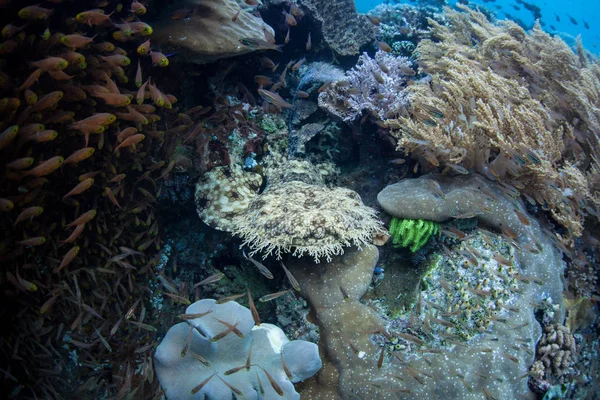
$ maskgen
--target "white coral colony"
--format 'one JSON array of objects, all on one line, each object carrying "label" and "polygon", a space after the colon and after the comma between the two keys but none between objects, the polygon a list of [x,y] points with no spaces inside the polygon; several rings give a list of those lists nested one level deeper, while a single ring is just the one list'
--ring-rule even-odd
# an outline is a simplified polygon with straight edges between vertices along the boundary
[{"label": "white coral colony", "polygon": [[[293,384],[302,381],[314,375],[322,366],[316,344],[301,340],[289,341],[281,329],[274,325],[264,323],[255,327],[250,310],[233,301],[221,304],[212,299],[203,299],[187,307],[186,314],[190,319],[172,326],[155,352],[155,367],[158,378],[169,400],[196,399],[218,400],[235,398],[254,399],[301,399]],[[192,318],[192,314],[203,315],[197,318]]]}]

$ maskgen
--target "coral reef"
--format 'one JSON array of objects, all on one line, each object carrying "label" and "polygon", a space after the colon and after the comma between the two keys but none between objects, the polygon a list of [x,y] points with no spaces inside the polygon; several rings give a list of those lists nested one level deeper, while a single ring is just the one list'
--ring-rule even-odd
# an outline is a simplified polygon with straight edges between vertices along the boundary
[{"label": "coral reef", "polygon": [[[416,179],[407,179],[387,187],[379,193],[378,200],[383,209],[392,216],[399,218],[424,219],[441,222],[453,219],[475,218],[483,225],[500,233],[515,249],[515,257],[524,270],[520,273],[530,274],[536,271],[536,276],[543,281],[548,295],[559,308],[554,318],[555,321],[562,321],[565,315],[562,292],[563,286],[560,278],[563,268],[562,261],[550,238],[542,230],[538,222],[528,217],[523,205],[506,195],[498,188],[498,184],[491,182],[476,174],[449,177],[441,175],[429,175]],[[531,302],[539,302],[542,298],[537,298]]]},{"label": "coral reef", "polygon": [[[560,40],[545,33],[537,25],[530,34],[509,20],[493,25],[481,13],[469,10],[461,13],[447,9],[446,13],[452,27],[442,26],[431,20],[433,40],[423,40],[418,47],[420,69],[429,74],[431,78],[409,87],[410,115],[386,122],[395,129],[394,135],[398,140],[398,149],[411,153],[425,169],[442,166],[459,173],[472,169],[491,179],[501,181],[507,191],[517,196],[522,195],[532,204],[538,204],[550,211],[554,219],[569,230],[559,238],[567,244],[572,244],[573,238],[581,235],[585,214],[598,216],[597,208],[600,204],[597,179],[600,126],[593,112],[600,100],[594,88],[600,88],[600,76],[597,65],[589,63],[584,57],[579,57]],[[592,161],[582,162],[587,157]]]},{"label": "coral reef", "polygon": [[243,245],[248,245],[252,250],[250,254],[261,253],[264,258],[273,253],[279,259],[283,253],[292,252],[299,257],[306,253],[317,261],[324,257],[329,261],[332,255],[342,254],[345,246],[362,246],[372,241],[374,235],[381,231],[381,222],[377,219],[375,210],[363,205],[357,193],[351,190],[339,187],[333,189],[299,181],[290,181],[277,186],[272,186],[251,202],[247,211],[238,218],[233,233],[243,239]]},{"label": "coral reef", "polygon": [[439,8],[433,7],[419,7],[408,4],[378,4],[369,14],[380,19],[380,31],[381,39],[392,47],[394,55],[411,56],[416,47],[417,43],[421,40],[430,37],[429,25],[428,20],[435,20],[438,24],[445,25],[446,18]]},{"label": "coral reef", "polygon": [[202,299],[189,306],[184,315],[185,321],[171,327],[156,350],[155,365],[157,375],[168,399],[188,399],[194,397],[216,400],[234,397],[276,399],[282,396],[289,400],[301,398],[292,385],[314,375],[322,366],[316,344],[304,341],[289,341],[277,326],[264,323],[255,326],[250,310],[233,301],[219,304],[213,299]]},{"label": "coral reef", "polygon": [[[288,261],[288,266],[300,283],[301,291],[316,312],[323,345],[332,364],[325,364],[309,394],[310,398],[345,398],[353,396],[373,398],[395,398],[396,393],[409,394],[417,398],[425,398],[441,392],[447,398],[469,398],[528,395],[527,369],[535,357],[531,348],[541,335],[541,328],[534,316],[534,304],[548,303],[556,305],[545,310],[549,319],[562,320],[565,314],[561,307],[562,289],[560,282],[561,260],[534,220],[527,225],[521,223],[520,233],[529,232],[531,242],[538,241],[540,246],[531,251],[516,247],[516,234],[506,237],[491,232],[466,240],[460,249],[438,258],[425,275],[418,299],[410,313],[403,318],[382,320],[370,307],[357,301],[365,292],[377,261],[373,248],[367,246],[362,252],[350,251],[341,256],[336,256],[323,268],[315,269],[313,263],[301,259]],[[430,176],[422,179],[406,180],[385,190],[379,197],[385,209],[400,218],[443,220],[450,218],[448,207],[458,207],[457,198],[471,207],[479,197],[494,196],[495,211],[491,216],[471,208],[471,216],[492,227],[514,226],[519,221],[514,211],[518,206],[482,177],[435,177],[439,185],[426,182],[435,178]]]},{"label": "coral reef", "polygon": [[204,223],[216,229],[230,232],[235,229],[233,219],[237,216],[245,212],[252,200],[256,195],[262,183],[262,178],[259,174],[243,171],[239,165],[234,164],[229,166],[215,168],[204,174],[202,178],[196,185],[195,198],[198,214]]},{"label": "coral reef", "polygon": [[155,24],[155,40],[160,43],[164,51],[176,52],[192,62],[200,64],[247,53],[259,50],[278,49],[274,44],[274,30],[260,18],[252,13],[252,8],[241,2],[234,0],[186,0],[178,4],[179,8],[193,10],[187,18],[177,19],[169,18],[168,13],[164,14],[163,19]]},{"label": "coral reef", "polygon": [[405,109],[408,105],[408,98],[406,94],[406,77],[415,73],[410,67],[411,63],[407,58],[394,56],[379,50],[372,59],[367,53],[361,55],[355,67],[348,71],[344,79],[334,82],[323,92],[319,94],[319,106],[323,108],[330,113],[346,122],[352,122],[359,119],[365,111],[376,120],[382,120],[395,118],[405,113]]},{"label": "coral reef", "polygon": [[297,2],[306,12],[306,16],[313,19],[316,23],[320,25],[320,32],[328,46],[337,54],[343,56],[354,55],[359,54],[361,48],[365,46],[374,40],[377,30],[376,26],[370,23],[366,16],[357,14],[355,4],[353,0],[298,0]]},{"label": "coral reef", "polygon": [[394,246],[409,247],[412,253],[416,252],[428,242],[431,236],[439,233],[439,224],[433,221],[425,220],[401,219],[393,217],[390,223],[389,231]]}]

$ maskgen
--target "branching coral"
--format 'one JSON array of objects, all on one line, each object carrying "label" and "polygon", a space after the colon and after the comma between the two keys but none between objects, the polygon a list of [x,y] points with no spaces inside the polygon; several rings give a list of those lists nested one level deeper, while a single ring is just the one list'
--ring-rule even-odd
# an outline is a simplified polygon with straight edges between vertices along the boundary
[{"label": "branching coral", "polygon": [[433,37],[438,41],[424,40],[418,46],[420,68],[431,75],[431,81],[425,80],[409,88],[411,105],[410,114],[388,122],[398,140],[398,148],[413,154],[426,167],[446,166],[455,171],[474,170],[493,180],[501,181],[507,190],[515,195],[522,194],[532,203],[536,202],[549,209],[555,219],[569,230],[566,243],[582,233],[583,220],[586,213],[598,213],[597,179],[590,178],[598,170],[598,139],[600,132],[593,110],[598,108],[600,85],[597,66],[589,67],[559,39],[545,34],[536,26],[530,35],[513,22],[507,21],[497,25],[490,23],[483,14],[466,9],[467,13],[446,10],[452,27],[443,26],[431,20]]},{"label": "branching coral", "polygon": [[319,95],[319,106],[346,122],[352,122],[360,118],[363,112],[368,112],[377,120],[394,118],[402,114],[408,103],[408,98],[405,91],[406,81],[405,77],[413,73],[410,61],[404,57],[396,57],[380,50],[375,54],[375,58],[371,58],[365,53],[360,56],[356,66],[347,72],[345,79],[335,82],[325,91]]},{"label": "branching coral", "polygon": [[425,220],[401,219],[393,217],[390,224],[389,230],[392,240],[393,245],[397,247],[410,247],[410,250],[414,253],[424,246],[428,241],[432,235],[436,235],[439,231],[439,224],[433,221]]}]

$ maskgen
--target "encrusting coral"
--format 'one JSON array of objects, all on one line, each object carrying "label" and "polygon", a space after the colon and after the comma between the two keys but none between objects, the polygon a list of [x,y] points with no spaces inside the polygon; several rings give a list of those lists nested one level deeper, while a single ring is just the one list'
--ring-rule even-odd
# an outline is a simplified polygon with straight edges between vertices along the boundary
[{"label": "encrusting coral", "polygon": [[323,366],[315,343],[299,340],[289,341],[281,329],[274,325],[263,323],[255,325],[250,310],[233,301],[220,304],[212,299],[202,299],[189,306],[184,315],[186,320],[171,327],[156,350],[155,361],[157,375],[170,400],[198,398],[210,400],[217,400],[235,397],[234,393],[244,398],[277,399],[300,399],[300,395],[295,391],[293,384],[310,378]]},{"label": "encrusting coral", "polygon": [[384,330],[383,322],[372,309],[359,301],[370,285],[373,272],[379,258],[379,251],[375,246],[365,245],[362,250],[351,247],[346,250],[343,255],[335,255],[320,268],[315,268],[314,263],[308,258],[286,260],[290,270],[299,281],[302,295],[315,311],[320,330],[320,346],[327,354],[323,366],[309,392],[302,392],[304,397],[314,399],[344,399],[357,394],[382,394],[377,387],[368,383],[377,373],[376,359],[379,352],[378,347],[370,340],[369,335],[375,332]]},{"label": "encrusting coral", "polygon": [[536,312],[543,309],[544,321],[562,321],[565,315],[562,299],[561,276],[563,265],[560,255],[537,221],[527,216],[524,207],[502,192],[495,184],[476,174],[451,176],[429,175],[416,179],[407,179],[387,187],[378,194],[378,201],[384,210],[397,218],[425,219],[442,222],[454,219],[476,219],[482,232],[462,238],[460,245],[446,250],[424,279],[425,287],[418,293],[416,303],[404,320],[391,319],[387,328],[390,336],[400,336],[408,350],[399,355],[404,361],[401,378],[405,381],[411,376],[420,383],[410,387],[412,397],[425,398],[442,391],[447,398],[478,398],[483,394],[488,397],[528,395],[527,369],[534,360],[533,345],[539,339],[542,330],[535,317]]},{"label": "encrusting coral", "polygon": [[547,208],[558,222],[569,230],[561,239],[570,244],[573,238],[581,235],[585,214],[599,216],[597,208],[600,204],[598,173],[600,126],[594,112],[600,102],[600,80],[599,67],[574,53],[559,39],[546,34],[537,25],[529,35],[513,21],[504,21],[496,25],[488,21],[483,14],[468,9],[463,13],[447,9],[446,14],[451,23],[449,28],[430,20],[434,40],[423,40],[417,48],[419,68],[431,76],[409,87],[410,115],[387,121],[398,141],[398,149],[412,154],[425,168],[446,167],[455,174],[474,170],[490,179],[499,181],[506,191],[516,196],[522,195],[531,203]]},{"label": "encrusting coral", "polygon": [[432,235],[435,235],[439,233],[439,224],[433,221],[425,220],[401,219],[393,217],[390,223],[389,231],[391,235],[393,246],[410,247],[411,252],[416,252],[426,244]]}]

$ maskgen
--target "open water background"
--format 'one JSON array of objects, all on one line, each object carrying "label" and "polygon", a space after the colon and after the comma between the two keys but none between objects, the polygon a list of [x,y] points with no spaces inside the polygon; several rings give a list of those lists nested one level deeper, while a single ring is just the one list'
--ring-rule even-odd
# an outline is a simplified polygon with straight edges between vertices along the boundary
[{"label": "open water background", "polygon": [[[600,56],[600,0],[573,0],[569,1],[551,0],[540,1],[532,0],[524,0],[539,7],[542,15],[541,21],[545,24],[544,29],[548,32],[558,34],[570,45],[574,45],[576,36],[581,35],[585,48],[596,55]],[[471,3],[479,4],[495,12],[498,19],[517,18],[524,22],[530,28],[534,22],[534,18],[531,12],[524,8],[522,4],[518,4],[515,0],[498,0],[494,1],[470,0]],[[396,3],[392,1],[362,0],[355,0],[359,12],[366,13],[380,3]],[[398,3],[416,4],[415,2],[401,1]],[[569,16],[573,17],[577,24],[572,23]],[[455,1],[450,0],[448,4],[453,5]],[[521,8],[517,11],[514,6]],[[588,25],[589,29],[585,26],[584,22]]]}]

